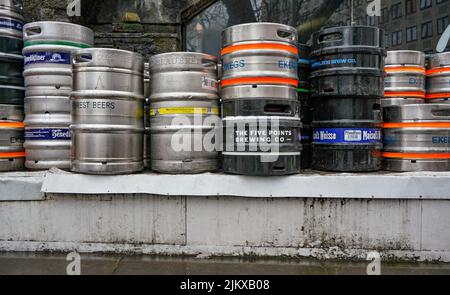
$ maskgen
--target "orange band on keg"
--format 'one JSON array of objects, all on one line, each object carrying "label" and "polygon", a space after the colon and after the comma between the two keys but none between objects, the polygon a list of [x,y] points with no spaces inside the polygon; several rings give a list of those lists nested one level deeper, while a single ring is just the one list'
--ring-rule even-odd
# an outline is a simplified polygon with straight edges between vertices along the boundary
[{"label": "orange band on keg", "polygon": [[24,128],[24,123],[22,122],[0,122],[0,128]]},{"label": "orange band on keg", "polygon": [[411,97],[426,98],[426,96],[425,92],[419,92],[421,91],[415,92],[392,92],[388,91],[390,92],[385,92],[384,96],[387,97]]},{"label": "orange band on keg", "polygon": [[381,156],[385,158],[406,159],[450,159],[450,153],[432,153],[428,154],[418,153],[399,153],[387,152],[383,152]]},{"label": "orange band on keg", "polygon": [[287,51],[296,54],[299,52],[297,47],[289,45],[286,45],[274,43],[262,43],[258,44],[253,44],[235,45],[229,46],[222,49],[221,54],[222,56],[231,53],[239,51],[258,50],[276,50]]},{"label": "orange band on keg", "polygon": [[388,73],[407,72],[415,72],[425,74],[426,72],[425,68],[421,67],[415,67],[407,66],[409,67],[403,66],[401,67],[385,67],[385,71]]},{"label": "orange band on keg", "polygon": [[426,74],[429,75],[435,74],[437,73],[441,73],[450,72],[450,67],[445,67],[447,68],[437,68],[429,70],[426,71]]},{"label": "orange band on keg", "polygon": [[285,78],[269,77],[253,77],[251,78],[238,78],[222,80],[221,85],[223,87],[236,85],[249,84],[275,84],[290,85],[296,87],[298,86],[298,80],[294,79]]},{"label": "orange band on keg", "polygon": [[10,158],[21,158],[25,157],[25,152],[11,152],[7,153],[0,153],[0,157],[1,159]]},{"label": "orange band on keg", "polygon": [[382,124],[384,129],[403,128],[450,128],[450,123],[446,122],[427,122],[417,123],[408,122],[404,123],[386,123]]},{"label": "orange band on keg", "polygon": [[433,99],[446,98],[450,98],[450,93],[437,93],[433,94],[428,94],[426,95],[426,99]]}]

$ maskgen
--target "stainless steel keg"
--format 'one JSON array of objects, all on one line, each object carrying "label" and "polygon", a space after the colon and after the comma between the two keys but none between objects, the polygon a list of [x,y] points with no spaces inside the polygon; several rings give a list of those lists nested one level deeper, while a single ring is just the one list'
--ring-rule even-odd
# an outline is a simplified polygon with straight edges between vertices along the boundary
[{"label": "stainless steel keg", "polygon": [[445,103],[450,103],[450,52],[441,53],[432,55],[429,60],[427,74],[427,95],[426,97],[428,102]]},{"label": "stainless steel keg", "polygon": [[20,1],[12,0],[0,0],[0,104],[7,104],[22,105],[24,96],[23,77],[22,78],[23,64],[22,50],[23,46],[23,32],[22,34],[24,18],[22,16],[22,6]]},{"label": "stainless steel keg", "polygon": [[219,103],[217,73],[217,58],[209,55],[198,53],[176,52],[157,55],[150,58],[151,93],[150,98],[150,138],[151,166],[153,170],[164,173],[198,173],[217,170],[219,160],[217,147],[215,143],[219,121]]},{"label": "stainless steel keg", "polygon": [[450,171],[450,105],[446,104],[412,104],[414,105],[393,106],[384,108],[384,143],[383,162],[384,170],[393,171]]},{"label": "stainless steel keg", "polygon": [[15,105],[0,105],[0,172],[23,170],[25,159],[25,153],[23,147],[24,136],[23,111],[23,107]]},{"label": "stainless steel keg", "polygon": [[403,50],[399,50],[397,51],[388,51],[385,63],[385,70],[386,74],[385,83],[385,91],[384,98],[382,101],[382,106],[408,104],[423,103],[426,95],[425,78],[426,74],[425,63],[425,54],[419,51]]},{"label": "stainless steel keg", "polygon": [[[47,169],[53,167],[64,169],[70,169],[70,160],[71,140],[69,127],[71,120],[71,108],[69,96],[72,89],[72,64],[73,54],[76,50],[93,46],[93,31],[88,28],[75,24],[60,22],[43,21],[26,24],[24,28],[24,47],[23,51],[25,62],[24,74],[26,91],[25,106],[25,112],[26,116],[25,123],[26,128],[25,145],[27,153],[26,167],[30,169]],[[52,149],[56,152],[48,152]]]},{"label": "stainless steel keg", "polygon": [[252,93],[253,98],[268,98],[272,97],[271,91],[278,91],[271,86],[277,85],[281,88],[287,88],[280,91],[289,92],[288,96],[284,95],[283,99],[297,100],[296,90],[298,85],[298,61],[297,32],[295,28],[281,24],[269,23],[250,23],[230,27],[224,30],[222,35],[223,47],[221,52],[222,58],[222,91],[221,96],[223,100],[231,100],[243,98],[245,93]]},{"label": "stainless steel keg", "polygon": [[90,174],[124,174],[138,172],[143,170],[143,149],[144,121],[143,117],[144,105],[144,85],[143,81],[144,63],[143,57],[139,54],[123,50],[100,48],[80,50],[76,52],[73,67],[74,81],[73,92],[71,93],[72,109],[72,171]]}]

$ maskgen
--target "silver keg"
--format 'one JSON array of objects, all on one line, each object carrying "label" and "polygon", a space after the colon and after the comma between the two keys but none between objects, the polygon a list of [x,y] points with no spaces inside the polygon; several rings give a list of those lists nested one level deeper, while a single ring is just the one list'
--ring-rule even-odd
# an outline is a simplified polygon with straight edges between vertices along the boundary
[{"label": "silver keg", "polygon": [[144,121],[143,117],[144,105],[144,85],[143,81],[144,59],[140,54],[123,50],[100,48],[80,50],[76,52],[73,65],[74,85],[71,95],[72,105],[72,123],[71,127],[72,135],[72,171],[90,174],[124,174],[138,172],[143,170],[143,147]]},{"label": "silver keg", "polygon": [[218,150],[215,144],[216,136],[218,132],[217,128],[220,122],[219,113],[219,107],[217,57],[199,53],[176,52],[157,55],[150,58],[151,93],[150,98],[150,136],[151,166],[153,170],[164,173],[197,173],[218,170]]},{"label": "silver keg", "polygon": [[24,134],[23,113],[23,107],[15,105],[0,105],[0,172],[23,170],[25,159],[25,154],[23,146]]},{"label": "silver keg", "polygon": [[22,8],[21,1],[11,0],[0,0],[0,104],[8,104],[23,105],[23,101],[25,88],[23,86],[23,76],[22,78],[23,64],[22,50],[23,46],[23,32],[22,34],[24,19],[22,16]]},{"label": "silver keg", "polygon": [[385,81],[385,91],[384,98],[382,101],[382,106],[423,103],[426,95],[425,78],[426,74],[425,63],[425,54],[419,51],[405,50],[400,50],[396,51],[388,51],[385,63],[385,70],[386,74]]},{"label": "silver keg", "polygon": [[450,171],[450,105],[446,104],[410,104],[412,105],[394,106],[387,107],[383,109],[384,115],[384,143],[383,162],[384,170],[405,172],[412,171]]},{"label": "silver keg", "polygon": [[[24,29],[24,47],[23,51],[25,62],[24,74],[26,91],[25,96],[25,124],[26,128],[25,145],[27,153],[26,167],[30,169],[48,169],[52,167],[63,169],[70,169],[70,159],[71,139],[69,127],[71,120],[71,108],[69,96],[72,90],[72,64],[73,54],[77,49],[93,47],[93,30],[76,24],[60,22],[44,21],[25,24]],[[48,150],[55,150],[54,154]]]},{"label": "silver keg", "polygon": [[230,99],[234,99],[238,97],[242,98],[242,92],[250,93],[255,92],[254,88],[263,88],[258,90],[259,94],[252,94],[265,98],[272,96],[266,91],[272,91],[272,85],[279,85],[288,88],[294,88],[289,90],[282,90],[290,92],[289,99],[296,99],[297,96],[296,91],[298,84],[298,61],[297,32],[295,28],[281,24],[271,23],[249,23],[233,26],[225,29],[222,35],[223,48],[221,52],[222,58],[222,99],[226,100]]},{"label": "silver keg", "polygon": [[432,55],[429,60],[427,74],[427,102],[446,103],[450,103],[450,52],[445,52]]}]

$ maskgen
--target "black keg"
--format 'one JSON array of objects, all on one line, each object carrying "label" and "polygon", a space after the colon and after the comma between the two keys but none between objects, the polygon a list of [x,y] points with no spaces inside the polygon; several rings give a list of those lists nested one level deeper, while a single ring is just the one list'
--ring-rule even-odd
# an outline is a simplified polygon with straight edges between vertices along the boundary
[{"label": "black keg", "polygon": [[311,87],[309,79],[310,73],[310,61],[309,57],[311,52],[311,47],[305,44],[298,43],[299,52],[298,67],[299,82],[297,91],[299,100],[301,105],[301,117],[302,121],[301,138],[302,147],[301,164],[301,169],[306,169],[311,167],[312,159],[312,129],[311,125],[312,121],[312,110],[310,101],[311,95]]},{"label": "black keg", "polygon": [[384,59],[386,55],[383,42],[383,31],[375,27],[354,26],[356,27],[341,27],[325,29],[313,35],[313,47],[311,55],[311,84],[313,89],[311,103],[313,110],[313,168],[318,170],[342,172],[366,172],[377,171],[381,169],[381,108],[380,104],[384,93]]}]

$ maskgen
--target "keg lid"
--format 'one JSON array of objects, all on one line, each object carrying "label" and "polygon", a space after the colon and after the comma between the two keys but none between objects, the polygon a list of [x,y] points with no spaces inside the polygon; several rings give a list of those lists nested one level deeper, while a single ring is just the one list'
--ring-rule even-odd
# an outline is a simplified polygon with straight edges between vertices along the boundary
[{"label": "keg lid", "polygon": [[100,67],[117,68],[131,70],[139,74],[144,75],[144,59],[142,55],[138,53],[124,50],[108,48],[89,48],[79,50],[75,53],[73,66],[75,71],[81,68],[92,67]]},{"label": "keg lid", "polygon": [[24,40],[25,42],[24,47],[35,45],[53,45],[70,46],[82,48],[88,48],[93,46],[94,42],[94,32],[89,28],[76,24],[64,22],[46,21],[37,22],[29,23],[24,26]]},{"label": "keg lid", "polygon": [[445,53],[440,53],[431,55],[429,59],[428,69],[429,68],[430,69],[444,67],[450,67],[450,52],[443,52]]},{"label": "keg lid", "polygon": [[331,53],[341,53],[366,50],[368,53],[386,55],[383,30],[379,28],[370,26],[343,26],[341,27],[337,27],[327,28],[321,31],[314,33],[312,38],[313,40],[312,47],[313,51],[311,56],[314,56]]},{"label": "keg lid", "polygon": [[421,52],[422,51],[404,50],[397,50],[395,51],[389,51],[387,52],[387,56],[385,62],[386,62],[386,66],[393,65],[416,65],[421,67],[425,67],[425,53]]},{"label": "keg lid", "polygon": [[206,54],[193,52],[172,52],[168,53],[165,53],[152,56],[149,61],[149,67],[151,73],[162,71],[181,70],[189,70],[193,71],[197,70],[202,71],[209,71],[214,72],[217,76],[217,65],[218,59],[214,56]]},{"label": "keg lid", "polygon": [[410,104],[406,105],[397,105],[384,107],[383,110],[384,122],[387,123],[411,122],[432,121],[450,121],[450,104]]},{"label": "keg lid", "polygon": [[297,30],[293,27],[287,25],[275,23],[251,23],[236,25],[225,29],[222,33],[222,44],[224,48],[238,42],[266,41],[289,43],[297,46],[298,34]]}]

